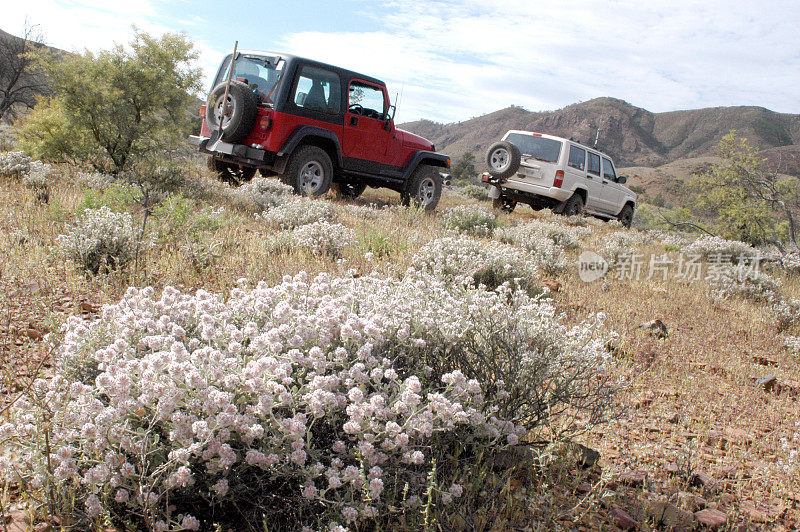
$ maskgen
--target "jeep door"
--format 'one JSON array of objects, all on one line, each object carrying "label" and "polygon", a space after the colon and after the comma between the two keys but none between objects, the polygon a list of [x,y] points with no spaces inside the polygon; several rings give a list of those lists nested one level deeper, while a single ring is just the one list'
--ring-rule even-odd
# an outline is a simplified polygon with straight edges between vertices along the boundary
[{"label": "jeep door", "polygon": [[609,158],[603,156],[603,173],[604,193],[607,203],[607,212],[614,215],[618,214],[622,207],[621,203],[623,196],[622,186],[617,182],[618,178],[613,164]]},{"label": "jeep door", "polygon": [[389,142],[392,135],[391,128],[386,129],[387,120],[388,102],[385,90],[382,86],[358,79],[352,79],[348,89],[348,109],[345,115],[342,148],[345,167],[350,170],[367,173],[378,174],[384,165]]}]

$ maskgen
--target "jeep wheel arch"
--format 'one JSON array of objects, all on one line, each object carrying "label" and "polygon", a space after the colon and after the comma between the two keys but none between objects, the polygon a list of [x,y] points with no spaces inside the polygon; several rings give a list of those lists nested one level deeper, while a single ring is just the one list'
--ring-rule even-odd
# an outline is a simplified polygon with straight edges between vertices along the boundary
[{"label": "jeep wheel arch", "polygon": [[445,155],[428,151],[418,151],[410,158],[403,170],[403,180],[407,183],[417,168],[423,165],[433,167],[443,168],[446,169],[450,167],[450,158]]},{"label": "jeep wheel arch", "polygon": [[338,137],[332,131],[319,127],[306,125],[296,128],[284,143],[277,153],[277,158],[278,162],[276,166],[281,166],[275,170],[282,174],[286,163],[293,152],[301,145],[312,145],[320,148],[326,151],[331,159],[331,161],[336,168],[341,168],[342,164],[341,146]]}]

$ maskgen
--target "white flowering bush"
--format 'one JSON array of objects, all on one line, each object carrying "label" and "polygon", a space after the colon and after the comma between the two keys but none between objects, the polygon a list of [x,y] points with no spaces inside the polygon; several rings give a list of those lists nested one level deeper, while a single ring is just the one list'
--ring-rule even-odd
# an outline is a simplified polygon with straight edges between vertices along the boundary
[{"label": "white flowering bush", "polygon": [[784,340],[783,347],[787,350],[795,354],[800,354],[800,337],[796,336],[787,336]]},{"label": "white flowering bush", "polygon": [[89,172],[81,172],[76,175],[77,182],[84,186],[100,192],[105,191],[109,189],[119,182],[111,175],[98,172],[87,173]]},{"label": "white flowering bush", "polygon": [[750,265],[730,265],[720,268],[716,268],[706,276],[715,297],[722,299],[739,298],[757,302],[777,303],[781,298],[780,281],[768,275],[757,270]]},{"label": "white flowering bush", "polygon": [[777,322],[778,330],[783,331],[800,324],[800,300],[796,299],[781,299],[773,305],[772,310]]},{"label": "white flowering bush", "polygon": [[117,213],[104,206],[96,210],[86,209],[81,217],[66,233],[57,237],[57,244],[63,255],[72,260],[79,268],[94,274],[122,268],[134,259],[137,240],[137,230],[134,226],[133,219],[130,213]]},{"label": "white flowering bush", "polygon": [[297,227],[290,234],[292,244],[298,247],[311,250],[315,254],[335,259],[340,258],[343,250],[347,247],[356,244],[356,238],[353,230],[339,223],[333,223],[323,220]]},{"label": "white flowering bush", "polygon": [[781,266],[787,273],[795,275],[800,275],[800,250],[796,249],[789,249],[778,258]]},{"label": "white flowering bush", "polygon": [[517,285],[532,292],[538,292],[540,287],[535,278],[537,271],[536,264],[522,251],[507,245],[495,245],[480,243],[467,236],[437,238],[424,245],[414,256],[412,262],[416,269],[433,274],[448,282],[458,283],[468,280],[492,290],[506,283]]},{"label": "white flowering bush", "polygon": [[16,137],[14,129],[12,126],[4,124],[0,124],[0,152],[12,151],[15,147],[16,143]]},{"label": "white flowering bush", "polygon": [[322,200],[313,200],[305,198],[299,198],[269,209],[256,217],[269,227],[283,230],[291,229],[319,221],[333,221],[336,217],[336,211],[333,205],[329,202]]},{"label": "white flowering bush", "polygon": [[616,231],[608,235],[602,237],[600,253],[603,255],[610,265],[613,265],[620,261],[621,257],[630,255],[634,252],[636,247],[652,242],[652,238],[646,231],[624,230],[622,231]]},{"label": "white flowering bush", "polygon": [[495,229],[500,225],[496,217],[493,213],[482,207],[475,205],[458,205],[447,210],[443,217],[444,228],[460,232],[480,236],[490,236]]},{"label": "white flowering bush", "polygon": [[367,220],[373,220],[381,218],[382,214],[382,210],[370,205],[359,205],[347,203],[348,204],[341,204],[338,206],[341,212],[359,218]]},{"label": "white flowering bush", "polygon": [[37,161],[30,162],[28,173],[23,176],[23,184],[30,189],[36,191],[45,191],[49,189],[50,176],[52,173],[52,169],[51,165]]},{"label": "white flowering bush", "polygon": [[488,201],[488,189],[485,187],[470,183],[456,189],[458,193],[468,198],[474,199],[482,201]]},{"label": "white flowering bush", "polygon": [[380,522],[397,525],[403,507],[404,528],[419,529],[431,511],[446,523],[449,503],[467,494],[465,481],[472,462],[516,443],[528,430],[568,410],[570,419],[598,420],[609,399],[602,377],[605,338],[597,319],[574,327],[565,326],[551,304],[505,288],[494,292],[449,285],[432,276],[413,272],[400,280],[377,276],[331,279],[323,274],[309,281],[303,273],[272,287],[235,288],[227,300],[201,290],[189,295],[168,287],[158,296],[152,288],[130,289],[119,303],[104,307],[98,320],[69,319],[50,379],[40,379],[14,407],[10,422],[0,425],[0,436],[14,458],[2,462],[4,476],[18,479],[49,497],[50,510],[68,512],[78,528],[87,529],[106,523],[148,530],[193,530],[265,522],[273,530],[298,529],[304,524],[320,529],[371,529]]},{"label": "white flowering bush", "polygon": [[704,235],[688,245],[684,248],[684,252],[688,254],[697,254],[707,259],[710,257],[717,257],[736,262],[748,260],[756,255],[756,250],[750,245],[740,241],[730,240],[715,236]]},{"label": "white flowering bush", "polygon": [[0,153],[0,177],[17,179],[21,176],[26,174],[30,171],[31,158],[22,151],[17,151],[13,152],[6,152]]},{"label": "white flowering bush", "polygon": [[582,227],[570,227],[546,221],[537,221],[510,227],[498,228],[493,236],[502,242],[513,244],[529,251],[533,256],[538,267],[547,273],[554,274],[562,271],[569,266],[564,251],[578,248],[580,239],[590,234],[590,230]]},{"label": "white flowering bush", "polygon": [[242,203],[252,203],[258,212],[289,202],[293,197],[294,189],[290,186],[283,183],[275,179],[260,177],[256,177],[239,187],[231,188],[231,193],[238,197]]}]

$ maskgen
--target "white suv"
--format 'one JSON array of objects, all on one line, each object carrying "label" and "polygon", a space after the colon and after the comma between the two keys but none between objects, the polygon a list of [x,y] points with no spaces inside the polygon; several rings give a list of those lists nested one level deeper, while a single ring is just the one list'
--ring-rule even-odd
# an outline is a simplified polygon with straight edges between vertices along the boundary
[{"label": "white suv", "polygon": [[637,196],[623,184],[627,181],[624,176],[618,176],[610,157],[596,150],[564,138],[532,132],[513,130],[506,133],[503,140],[491,146],[487,153],[487,164],[489,172],[483,174],[482,181],[493,185],[489,192],[495,208],[512,211],[517,202],[527,203],[536,210],[551,208],[554,212],[573,215],[585,212],[605,219],[616,218],[627,227],[631,225]]}]

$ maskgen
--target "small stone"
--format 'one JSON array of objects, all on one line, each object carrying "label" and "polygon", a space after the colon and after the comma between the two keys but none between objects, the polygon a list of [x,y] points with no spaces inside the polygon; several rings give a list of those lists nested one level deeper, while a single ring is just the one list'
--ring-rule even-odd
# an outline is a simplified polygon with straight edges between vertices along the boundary
[{"label": "small stone", "polygon": [[615,524],[619,527],[624,530],[632,530],[638,528],[638,522],[633,519],[627,512],[618,507],[614,507],[611,511],[611,515],[613,519]]},{"label": "small stone", "polygon": [[773,391],[777,384],[777,377],[770,374],[757,379],[756,383],[763,387],[764,391],[768,393]]},{"label": "small stone", "polygon": [[679,419],[679,414],[676,412],[671,412],[664,415],[664,419],[669,423],[675,424],[678,423]]},{"label": "small stone", "polygon": [[659,319],[655,319],[651,321],[640,324],[640,328],[648,330],[653,337],[662,339],[668,337],[668,330],[665,324]]},{"label": "small stone", "polygon": [[687,492],[678,492],[677,497],[679,505],[688,510],[694,512],[704,509],[708,502],[702,497],[693,493]]},{"label": "small stone", "polygon": [[706,474],[702,472],[697,472],[691,475],[690,481],[690,485],[698,487],[706,487],[712,482],[711,478]]},{"label": "small stone", "polygon": [[577,486],[576,491],[581,494],[589,493],[591,490],[591,486],[589,483],[583,482]]},{"label": "small stone", "polygon": [[550,279],[546,279],[542,281],[545,286],[550,290],[553,292],[557,292],[561,289],[562,285],[559,281]]},{"label": "small stone", "polygon": [[703,510],[699,511],[694,514],[698,521],[710,528],[715,528],[723,526],[727,523],[727,516],[725,513],[715,509],[708,508]]},{"label": "small stone", "polygon": [[645,480],[646,476],[645,472],[638,470],[634,470],[632,471],[627,471],[623,473],[619,476],[619,481],[620,483],[634,487],[638,487],[643,485]]}]

